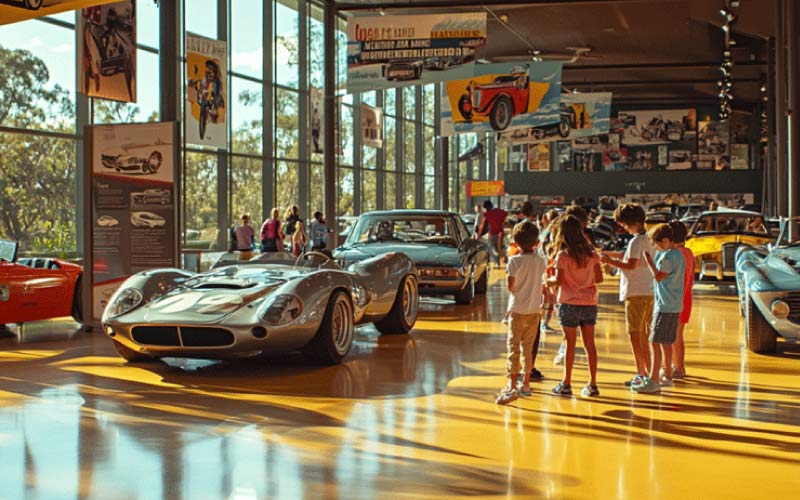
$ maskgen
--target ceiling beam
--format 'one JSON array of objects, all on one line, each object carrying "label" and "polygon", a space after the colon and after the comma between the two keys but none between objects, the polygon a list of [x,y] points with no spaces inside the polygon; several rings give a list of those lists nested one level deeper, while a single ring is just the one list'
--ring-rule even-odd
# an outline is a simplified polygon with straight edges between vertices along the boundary
[{"label": "ceiling beam", "polygon": [[445,8],[449,9],[467,7],[471,8],[478,7],[482,8],[486,7],[499,8],[509,5],[542,6],[555,5],[575,5],[629,3],[649,3],[668,1],[681,1],[679,0],[532,0],[503,0],[495,4],[486,5],[486,0],[470,0],[436,1],[426,0],[418,1],[408,0],[386,1],[377,1],[373,3],[359,2],[341,2],[333,0],[337,12],[350,11],[405,9],[428,9]]},{"label": "ceiling beam", "polygon": [[[565,65],[563,70],[571,72],[576,71],[619,70],[636,70],[659,69],[707,69],[712,70],[720,68],[721,61],[713,61],[711,62],[696,62],[674,63],[652,63],[630,64],[592,65]],[[761,67],[767,64],[765,61],[748,61],[744,62],[736,62],[734,67]]]},{"label": "ceiling beam", "polygon": [[[561,84],[568,87],[581,86],[628,86],[651,85],[683,85],[706,84],[715,84],[719,79],[687,79],[685,80],[641,80],[637,81],[629,80],[603,81],[565,81]],[[757,78],[735,78],[731,80],[735,83],[762,83],[762,80]]]}]

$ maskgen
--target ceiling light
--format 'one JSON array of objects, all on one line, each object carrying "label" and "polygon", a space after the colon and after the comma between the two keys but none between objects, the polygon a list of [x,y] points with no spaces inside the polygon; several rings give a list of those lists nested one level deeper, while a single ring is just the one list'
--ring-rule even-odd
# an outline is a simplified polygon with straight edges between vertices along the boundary
[{"label": "ceiling light", "polygon": [[760,90],[762,92],[766,92],[767,90],[766,84],[765,83],[761,85]]}]

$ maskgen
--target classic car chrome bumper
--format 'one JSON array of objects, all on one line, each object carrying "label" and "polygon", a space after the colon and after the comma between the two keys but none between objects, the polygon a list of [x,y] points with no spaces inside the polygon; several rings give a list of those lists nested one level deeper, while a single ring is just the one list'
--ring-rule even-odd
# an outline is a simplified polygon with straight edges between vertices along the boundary
[{"label": "classic car chrome bumper", "polygon": [[419,277],[419,290],[422,295],[431,295],[452,293],[460,291],[467,285],[468,279],[465,277],[452,278],[440,277]]}]

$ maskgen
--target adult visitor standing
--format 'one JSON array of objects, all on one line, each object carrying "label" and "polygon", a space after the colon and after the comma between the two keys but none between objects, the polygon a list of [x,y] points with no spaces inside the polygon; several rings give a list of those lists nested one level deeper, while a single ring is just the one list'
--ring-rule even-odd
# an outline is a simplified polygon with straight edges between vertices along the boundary
[{"label": "adult visitor standing", "polygon": [[283,243],[283,236],[281,222],[279,216],[280,216],[278,208],[273,208],[271,212],[271,217],[264,222],[261,228],[260,234],[262,245],[262,252],[281,252],[284,250]]},{"label": "adult visitor standing", "polygon": [[508,215],[506,211],[499,208],[494,208],[491,200],[486,200],[483,204],[485,211],[478,235],[482,236],[488,232],[490,252],[497,268],[500,264],[503,257],[503,246],[502,244],[504,232],[504,225]]},{"label": "adult visitor standing", "polygon": [[320,251],[325,249],[327,244],[327,226],[322,212],[318,211],[314,213],[314,219],[310,226],[310,233],[312,246],[311,249],[315,251]]},{"label": "adult visitor standing", "polygon": [[241,224],[236,227],[234,231],[236,239],[236,244],[239,255],[239,260],[244,261],[248,260],[252,257],[254,245],[254,230],[250,224],[250,218],[249,214],[243,214],[241,217]]},{"label": "adult visitor standing", "polygon": [[478,231],[479,232],[483,218],[483,213],[482,209],[480,205],[475,205],[474,208],[475,215],[475,219],[473,224],[472,233],[475,238],[479,237]]}]

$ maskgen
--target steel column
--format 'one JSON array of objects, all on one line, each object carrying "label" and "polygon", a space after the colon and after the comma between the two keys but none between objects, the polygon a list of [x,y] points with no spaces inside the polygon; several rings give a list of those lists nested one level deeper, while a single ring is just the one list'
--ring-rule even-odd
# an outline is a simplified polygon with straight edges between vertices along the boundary
[{"label": "steel column", "polygon": [[404,91],[404,87],[398,87],[395,90],[395,168],[395,207],[399,209],[407,208],[405,203],[404,182],[404,178],[406,162],[404,147],[405,143]]},{"label": "steel column", "polygon": [[274,0],[263,0],[262,17],[263,30],[262,37],[262,76],[263,80],[262,89],[262,207],[261,221],[267,220],[271,214],[271,210],[275,205],[275,184],[274,117],[275,113],[274,106],[274,97],[275,93],[274,84]]},{"label": "steel column", "polygon": [[776,85],[775,101],[776,111],[776,133],[777,143],[776,184],[779,188],[775,194],[776,206],[778,215],[787,215],[787,205],[786,201],[788,140],[787,132],[786,105],[786,68],[785,49],[786,43],[784,18],[785,14],[786,0],[776,0],[777,6],[777,13],[775,21],[776,39],[776,77],[775,81]]},{"label": "steel column", "polygon": [[415,170],[415,208],[430,208],[425,207],[423,173],[424,175],[424,131],[425,129],[423,111],[424,105],[422,86],[418,85],[415,88],[415,99],[416,103],[415,110]]},{"label": "steel column", "polygon": [[[375,206],[377,210],[381,210],[385,209],[385,199],[386,159],[385,151],[386,143],[384,143],[384,147],[376,149],[376,160],[375,193]],[[386,117],[384,103],[385,91],[379,89],[376,93],[376,107],[383,109],[384,123],[384,139],[386,138],[385,134],[386,126]]]},{"label": "steel column", "polygon": [[776,210],[775,198],[776,188],[776,141],[775,136],[776,128],[775,120],[776,116],[775,101],[775,49],[775,37],[769,39],[768,52],[767,87],[767,100],[765,108],[767,115],[767,149],[764,180],[765,201],[763,208],[766,213],[771,216],[776,216]]},{"label": "steel column", "polygon": [[441,136],[441,85],[437,83],[434,88],[434,207],[429,208],[434,208],[443,209],[442,197],[443,187],[441,166],[442,164],[442,145],[447,142]]},{"label": "steel column", "polygon": [[299,126],[298,137],[298,156],[300,160],[298,164],[298,199],[294,201],[285,200],[289,203],[297,203],[300,209],[301,217],[309,218],[311,214],[309,205],[310,171],[310,160],[308,106],[309,101],[308,82],[308,4],[306,0],[299,0],[298,5],[298,32],[299,78],[299,96],[298,122]]},{"label": "steel column", "polygon": [[353,214],[356,215],[360,214],[361,200],[361,174],[363,158],[363,150],[361,128],[361,115],[362,93],[356,93],[353,97],[353,129],[355,132],[353,136],[353,143],[354,147],[353,156]]},{"label": "steel column", "polygon": [[333,230],[328,241],[328,247],[334,247],[338,245],[338,234],[336,198],[336,182],[337,178],[336,157],[336,121],[335,117],[336,109],[336,9],[332,2],[326,2],[324,8],[324,50],[325,54],[324,63],[324,78],[325,108],[323,129],[325,138],[324,145],[324,197],[325,215],[328,222],[328,227]]},{"label": "steel column", "polygon": [[[441,159],[439,166],[440,190],[441,210],[449,210],[450,204],[449,190],[450,150],[449,137],[442,137],[440,141]],[[438,119],[439,115],[437,115],[437,123]]]},{"label": "steel column", "polygon": [[[229,186],[230,180],[228,164],[229,158],[227,149],[219,148],[216,153],[217,159],[217,233],[217,250],[227,248],[229,220]],[[226,0],[217,0],[217,39],[228,42],[228,9]],[[231,122],[229,113],[226,125],[229,148],[230,146],[230,138]],[[229,70],[226,81],[227,87],[230,90],[232,78]],[[230,44],[228,44],[228,59],[230,62]],[[227,113],[231,107],[229,102]],[[230,101],[230,94],[228,100]]]},{"label": "steel column", "polygon": [[[789,142],[788,150],[789,154],[789,159],[787,175],[787,205],[789,217],[800,216],[800,196],[798,192],[800,180],[800,44],[798,24],[800,20],[800,11],[795,0],[789,2],[786,17],[788,21],[787,52],[788,64],[789,132],[788,136]],[[791,238],[799,237],[797,223],[790,226],[792,230]]]}]

